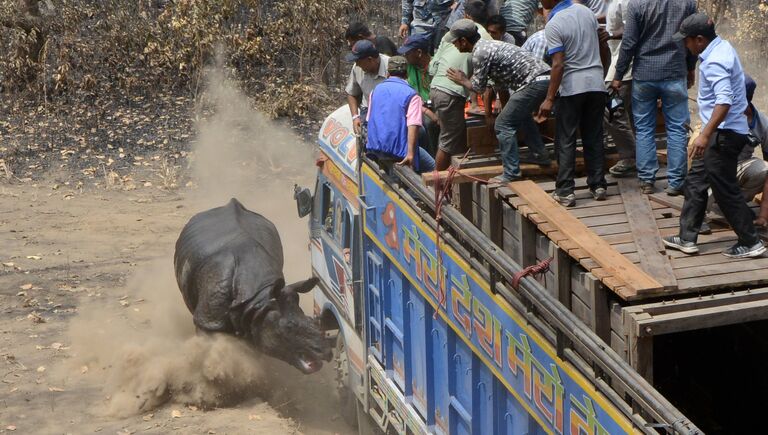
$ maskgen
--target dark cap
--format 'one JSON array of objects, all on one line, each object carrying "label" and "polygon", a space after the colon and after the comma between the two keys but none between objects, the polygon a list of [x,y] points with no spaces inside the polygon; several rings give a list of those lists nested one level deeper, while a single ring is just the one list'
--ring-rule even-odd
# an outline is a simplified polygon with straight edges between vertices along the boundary
[{"label": "dark cap", "polygon": [[361,59],[368,57],[379,57],[379,52],[373,43],[370,40],[364,39],[363,40],[357,41],[352,48],[351,53],[347,54],[345,58],[347,62],[355,62]]},{"label": "dark cap", "polygon": [[752,77],[745,73],[744,76],[745,80],[746,96],[748,102],[751,103],[756,89],[756,83]]},{"label": "dark cap", "polygon": [[397,54],[403,55],[407,53],[412,50],[417,49],[428,50],[430,45],[431,40],[430,35],[421,33],[422,34],[415,34],[410,36],[406,39],[401,47],[397,49]]},{"label": "dark cap", "polygon": [[394,56],[389,58],[387,68],[388,73],[391,75],[395,75],[402,76],[407,74],[407,69],[408,65],[407,61],[404,57],[400,56]]},{"label": "dark cap", "polygon": [[673,40],[678,41],[685,39],[687,37],[703,36],[713,40],[716,35],[714,21],[709,16],[704,13],[696,13],[685,18],[681,24],[679,31],[673,35]]},{"label": "dark cap", "polygon": [[451,26],[450,31],[446,36],[444,40],[448,43],[452,43],[457,40],[463,37],[475,41],[480,38],[476,23],[469,19],[464,18],[458,20]]}]

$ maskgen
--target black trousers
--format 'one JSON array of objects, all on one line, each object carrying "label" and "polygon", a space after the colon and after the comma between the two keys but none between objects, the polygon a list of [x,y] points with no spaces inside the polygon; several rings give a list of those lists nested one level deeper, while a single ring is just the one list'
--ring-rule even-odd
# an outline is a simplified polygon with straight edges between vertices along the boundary
[{"label": "black trousers", "polygon": [[717,130],[712,136],[703,157],[694,159],[683,186],[685,199],[680,218],[680,236],[683,240],[697,242],[698,233],[705,216],[708,198],[708,188],[712,188],[714,199],[737,236],[740,244],[750,246],[756,244],[759,240],[753,221],[754,217],[743,196],[737,180],[737,158],[742,149],[748,141],[748,137],[730,130]]},{"label": "black trousers", "polygon": [[556,191],[558,195],[563,196],[573,193],[574,186],[577,131],[581,132],[585,163],[587,172],[587,182],[591,190],[607,187],[604,172],[604,152],[603,117],[606,105],[606,92],[588,92],[559,98],[557,103],[555,115],[556,123],[555,145],[557,152],[559,169],[556,184]]}]

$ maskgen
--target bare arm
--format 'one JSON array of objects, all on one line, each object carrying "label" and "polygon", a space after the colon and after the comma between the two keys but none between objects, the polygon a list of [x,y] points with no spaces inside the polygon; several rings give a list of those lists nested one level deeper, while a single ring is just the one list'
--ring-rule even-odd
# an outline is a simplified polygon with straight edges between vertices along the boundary
[{"label": "bare arm", "polygon": [[561,84],[564,72],[564,53],[562,50],[551,55],[552,59],[552,68],[550,72],[550,80],[546,98],[539,108],[539,111],[536,117],[538,122],[544,122],[549,116],[553,107],[556,96]]},{"label": "bare arm", "polygon": [[420,126],[416,125],[409,125],[407,131],[408,149],[406,157],[397,164],[403,166],[408,166],[413,167],[413,161],[415,156]]},{"label": "bare arm", "polygon": [[694,141],[689,154],[694,157],[702,157],[710,140],[712,135],[716,131],[718,126],[724,121],[729,112],[731,106],[728,104],[716,104],[709,122],[704,126],[699,135]]}]

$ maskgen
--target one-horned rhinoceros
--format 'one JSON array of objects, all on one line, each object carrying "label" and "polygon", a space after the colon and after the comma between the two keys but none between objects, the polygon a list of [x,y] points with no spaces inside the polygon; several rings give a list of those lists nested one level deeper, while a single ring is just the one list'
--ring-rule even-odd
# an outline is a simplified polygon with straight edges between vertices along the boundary
[{"label": "one-horned rhinoceros", "polygon": [[331,360],[331,351],[326,339],[314,321],[304,314],[298,304],[298,294],[312,290],[318,279],[312,278],[286,286],[283,274],[284,259],[280,237],[273,223],[264,217],[248,210],[235,198],[226,205],[194,215],[183,229],[176,244],[174,257],[175,275],[186,305],[193,315],[194,323],[199,330],[233,334],[244,338],[265,354],[283,360],[305,373],[311,373],[320,369],[324,360]]}]

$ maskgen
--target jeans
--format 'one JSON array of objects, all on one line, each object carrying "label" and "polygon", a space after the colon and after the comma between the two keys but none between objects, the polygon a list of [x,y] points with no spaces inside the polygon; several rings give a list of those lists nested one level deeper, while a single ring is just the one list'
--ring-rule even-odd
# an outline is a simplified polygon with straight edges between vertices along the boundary
[{"label": "jeans", "polygon": [[753,215],[746,203],[737,180],[737,158],[747,141],[747,136],[728,130],[718,130],[712,136],[703,157],[694,160],[684,184],[685,199],[680,218],[680,238],[686,241],[697,242],[698,232],[705,216],[708,199],[708,190],[711,186],[715,200],[726,219],[737,235],[740,245],[752,246],[759,241],[753,222]]},{"label": "jeans", "polygon": [[420,146],[417,147],[418,153],[418,168],[415,172],[421,173],[435,171],[435,160],[425,149]]},{"label": "jeans", "polygon": [[532,113],[538,108],[546,97],[549,80],[539,80],[531,83],[511,95],[509,100],[495,121],[495,132],[499,141],[503,167],[503,178],[510,179],[521,177],[517,133],[520,129],[525,136],[529,149],[534,156],[544,159],[548,157],[546,150],[536,124],[533,119]]},{"label": "jeans", "polygon": [[587,184],[591,190],[608,187],[604,175],[604,152],[603,119],[606,102],[606,92],[588,92],[559,98],[556,107],[556,126],[555,145],[558,155],[558,174],[556,182],[556,193],[560,196],[567,196],[574,192],[575,163],[577,131],[581,131],[584,156],[587,175]]},{"label": "jeans", "polygon": [[431,156],[435,155],[437,151],[438,141],[440,130],[439,124],[435,122],[429,117],[423,114],[422,119],[422,126],[419,130],[419,146],[426,149]]},{"label": "jeans", "polygon": [[677,80],[653,81],[646,81],[634,80],[632,92],[632,107],[637,135],[636,146],[636,162],[638,173],[638,177],[641,181],[654,182],[659,167],[655,139],[657,104],[657,100],[661,98],[667,136],[667,152],[668,160],[667,175],[670,187],[680,189],[684,181],[687,168],[687,139],[686,124],[691,123],[688,108],[688,95],[686,78]]}]

